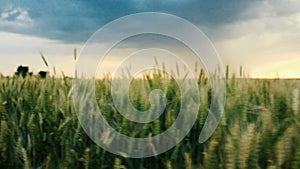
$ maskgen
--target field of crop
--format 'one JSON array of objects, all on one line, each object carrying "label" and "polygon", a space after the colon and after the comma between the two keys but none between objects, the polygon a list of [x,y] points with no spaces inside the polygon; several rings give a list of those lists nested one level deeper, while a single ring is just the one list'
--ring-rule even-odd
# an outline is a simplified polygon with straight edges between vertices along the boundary
[{"label": "field of crop", "polygon": [[[61,78],[49,77],[43,79],[37,76],[15,77],[5,77],[0,75],[0,169],[33,168],[44,168],[48,169],[61,168],[80,169],[113,168],[117,169],[124,168],[160,168],[172,169],[183,168],[192,169],[196,168],[213,169],[245,169],[266,168],[270,169],[283,168],[300,169],[300,113],[299,106],[300,80],[288,80],[272,79],[266,80],[230,78],[228,80],[225,112],[221,122],[211,138],[203,144],[198,143],[199,134],[204,124],[209,109],[211,94],[209,81],[202,73],[197,80],[201,98],[201,103],[197,120],[189,135],[175,147],[163,154],[154,157],[141,159],[124,158],[105,151],[90,140],[83,130],[77,118],[70,92],[72,85],[72,79],[65,77]],[[180,105],[180,93],[174,80],[170,80],[163,89],[168,102],[167,108],[162,116],[153,122],[139,127],[135,124],[123,118],[113,106],[109,86],[111,78],[107,77],[96,81],[96,97],[103,114],[111,125],[118,131],[130,136],[146,137],[150,135],[156,135],[167,129],[175,121]],[[149,108],[148,94],[152,89],[161,88],[161,74],[151,77],[146,75],[144,79],[138,79],[132,82],[130,89],[131,101],[138,110],[145,110]]]}]

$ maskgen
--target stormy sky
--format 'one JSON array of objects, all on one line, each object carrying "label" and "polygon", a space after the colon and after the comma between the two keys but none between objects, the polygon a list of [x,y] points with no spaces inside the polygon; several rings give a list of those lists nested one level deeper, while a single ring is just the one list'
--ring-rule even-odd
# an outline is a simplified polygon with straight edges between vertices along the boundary
[{"label": "stormy sky", "polygon": [[29,65],[34,72],[42,69],[46,69],[40,57],[40,52],[46,56],[51,66],[55,66],[58,71],[63,71],[67,74],[72,74],[75,64],[72,57],[74,47],[80,49],[92,34],[107,23],[126,15],[142,12],[161,12],[176,15],[189,21],[201,29],[215,46],[224,65],[230,65],[235,72],[241,64],[245,69],[246,74],[252,77],[273,77],[278,75],[282,77],[300,77],[300,46],[300,2],[296,0],[251,0],[247,1],[237,0],[181,0],[130,0],[126,1],[122,0],[53,0],[49,1],[39,0],[0,0],[0,72],[9,76],[19,64]]}]

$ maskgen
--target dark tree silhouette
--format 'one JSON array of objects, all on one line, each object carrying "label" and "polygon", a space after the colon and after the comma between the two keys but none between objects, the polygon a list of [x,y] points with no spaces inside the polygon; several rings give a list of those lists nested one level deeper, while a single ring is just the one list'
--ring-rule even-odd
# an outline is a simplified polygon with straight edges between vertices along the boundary
[{"label": "dark tree silhouette", "polygon": [[41,78],[45,78],[47,76],[48,72],[46,71],[41,71],[38,73]]},{"label": "dark tree silhouette", "polygon": [[29,70],[29,67],[28,66],[24,66],[20,65],[19,67],[18,65],[17,72],[15,72],[15,75],[20,76],[20,74],[23,78],[24,77],[28,74]]}]

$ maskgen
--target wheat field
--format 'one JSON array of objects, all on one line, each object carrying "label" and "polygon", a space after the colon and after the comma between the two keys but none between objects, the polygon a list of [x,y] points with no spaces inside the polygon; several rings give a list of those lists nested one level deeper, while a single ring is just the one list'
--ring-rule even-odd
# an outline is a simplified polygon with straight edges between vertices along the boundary
[{"label": "wheat field", "polygon": [[[258,168],[265,169],[287,168],[300,169],[300,139],[299,135],[300,125],[299,92],[300,80],[262,79],[252,79],[231,77],[227,79],[227,97],[225,109],[221,122],[211,138],[203,144],[198,143],[199,134],[209,111],[211,92],[209,80],[202,72],[197,80],[201,98],[201,104],[196,122],[187,137],[172,149],[158,156],[142,159],[124,158],[105,151],[94,143],[85,133],[78,121],[71,96],[72,79],[67,77],[55,77],[49,76],[44,79],[34,75],[24,77],[5,77],[0,74],[0,168],[6,169],[25,168],[43,168],[48,169],[61,168],[96,169],[113,168],[117,169],[134,168],[140,169],[147,168],[175,169],[179,168],[196,169],[253,169]],[[171,80],[163,89],[168,102],[168,107],[160,118],[151,123],[143,125],[142,130],[136,127],[136,124],[124,119],[113,106],[109,86],[111,81],[109,76],[96,81],[96,93],[97,101],[109,123],[118,131],[130,136],[146,137],[150,135],[156,135],[167,129],[175,121],[180,105],[180,95],[176,82]],[[146,110],[150,107],[147,96],[152,89],[161,88],[161,73],[133,81],[131,87],[131,101],[136,108],[142,110]]]}]

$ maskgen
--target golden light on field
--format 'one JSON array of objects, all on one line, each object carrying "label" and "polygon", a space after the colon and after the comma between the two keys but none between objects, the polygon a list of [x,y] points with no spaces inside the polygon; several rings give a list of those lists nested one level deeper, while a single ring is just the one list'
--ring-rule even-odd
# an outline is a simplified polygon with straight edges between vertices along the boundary
[{"label": "golden light on field", "polygon": [[260,78],[300,78],[300,60],[295,60],[297,61],[292,61],[279,63],[268,66],[267,66],[263,68],[256,69],[253,73],[253,77]]}]

